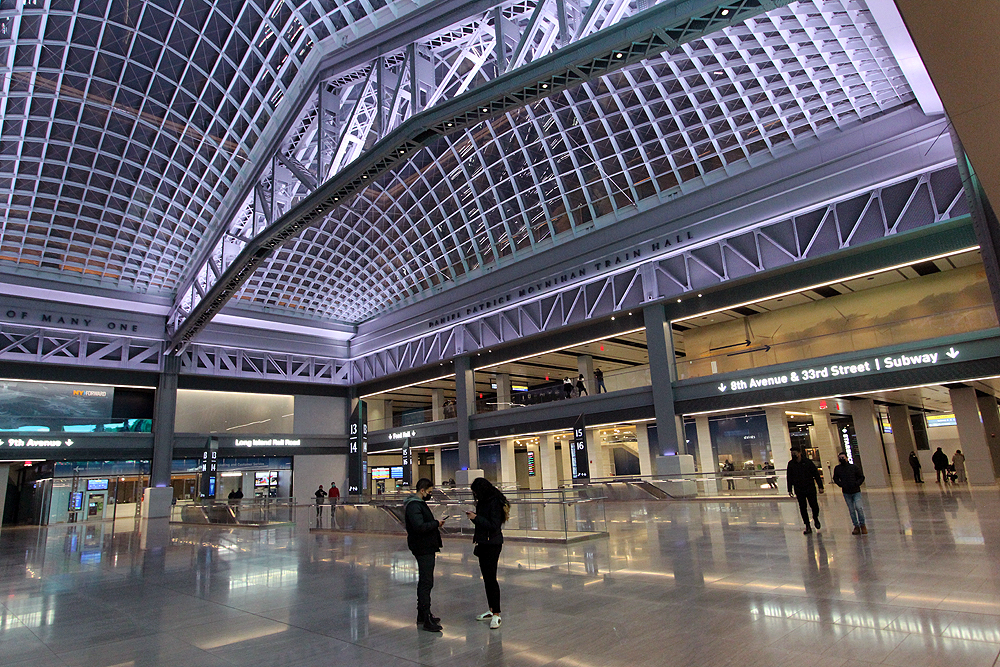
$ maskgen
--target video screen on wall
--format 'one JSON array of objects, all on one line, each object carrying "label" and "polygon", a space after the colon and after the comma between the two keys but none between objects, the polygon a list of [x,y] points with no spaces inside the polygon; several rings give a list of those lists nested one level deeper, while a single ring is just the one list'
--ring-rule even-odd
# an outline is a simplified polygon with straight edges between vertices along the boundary
[{"label": "video screen on wall", "polygon": [[390,479],[390,467],[371,467],[371,475],[372,479]]},{"label": "video screen on wall", "polygon": [[109,487],[109,479],[89,479],[87,482],[87,491],[98,490],[107,490]]},{"label": "video screen on wall", "polygon": [[0,385],[0,429],[11,430],[25,427],[38,426],[57,427],[65,422],[76,423],[107,420],[111,418],[114,398],[114,387],[104,386],[1,380]]},{"label": "video screen on wall", "polygon": [[254,485],[256,487],[266,487],[270,485],[269,481],[270,477],[270,472],[266,471],[261,472],[255,472]]},{"label": "video screen on wall", "polygon": [[392,466],[390,470],[390,477],[393,479],[403,479],[403,466]]}]

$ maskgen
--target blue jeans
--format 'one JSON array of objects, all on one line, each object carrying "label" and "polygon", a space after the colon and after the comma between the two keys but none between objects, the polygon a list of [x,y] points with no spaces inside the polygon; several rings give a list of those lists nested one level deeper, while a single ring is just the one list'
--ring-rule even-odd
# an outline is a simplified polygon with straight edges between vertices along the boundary
[{"label": "blue jeans", "polygon": [[865,515],[861,499],[862,494],[860,492],[851,494],[845,493],[843,494],[848,507],[852,522],[855,527],[866,525]]}]

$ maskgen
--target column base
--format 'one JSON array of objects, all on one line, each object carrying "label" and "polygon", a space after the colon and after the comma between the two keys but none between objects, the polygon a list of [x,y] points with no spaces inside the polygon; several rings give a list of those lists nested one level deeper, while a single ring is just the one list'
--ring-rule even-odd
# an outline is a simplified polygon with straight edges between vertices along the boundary
[{"label": "column base", "polygon": [[484,476],[484,471],[481,469],[470,469],[466,470],[456,470],[455,477],[456,486],[461,487],[468,487],[474,479]]},{"label": "column base", "polygon": [[148,487],[143,490],[141,506],[141,519],[160,518],[169,518],[173,499],[173,488],[169,486],[165,487]]}]

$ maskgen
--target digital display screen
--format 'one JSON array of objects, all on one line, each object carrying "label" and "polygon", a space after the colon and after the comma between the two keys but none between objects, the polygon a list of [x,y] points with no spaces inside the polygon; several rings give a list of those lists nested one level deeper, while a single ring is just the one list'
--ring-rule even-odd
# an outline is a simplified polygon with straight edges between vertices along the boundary
[{"label": "digital display screen", "polygon": [[390,472],[391,472],[389,467],[371,467],[371,475],[372,479],[390,479]]},{"label": "digital display screen", "polygon": [[256,487],[264,487],[269,486],[269,479],[270,473],[266,471],[262,472],[255,472],[254,485]]},{"label": "digital display screen", "polygon": [[87,491],[98,490],[107,490],[109,487],[109,479],[89,479],[87,482]]},{"label": "digital display screen", "polygon": [[403,466],[392,466],[390,469],[390,477],[393,479],[403,479]]},{"label": "digital display screen", "polygon": [[950,426],[957,426],[957,421],[954,414],[944,414],[942,415],[929,415],[926,417],[927,427],[931,428],[935,427]]},{"label": "digital display screen", "polygon": [[82,510],[84,492],[75,492],[70,494],[68,511],[78,511]]}]

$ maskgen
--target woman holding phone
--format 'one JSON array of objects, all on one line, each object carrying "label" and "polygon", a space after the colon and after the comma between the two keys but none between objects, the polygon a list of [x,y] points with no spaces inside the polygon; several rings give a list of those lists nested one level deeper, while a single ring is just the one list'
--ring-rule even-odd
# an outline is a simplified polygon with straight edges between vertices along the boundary
[{"label": "woman holding phone", "polygon": [[498,562],[503,543],[502,527],[508,518],[510,505],[505,496],[490,481],[480,477],[472,482],[471,487],[476,505],[475,511],[466,511],[467,516],[475,525],[473,541],[475,545],[474,554],[478,557],[490,611],[477,615],[477,620],[490,622],[491,630],[501,626],[500,589],[497,579]]}]

